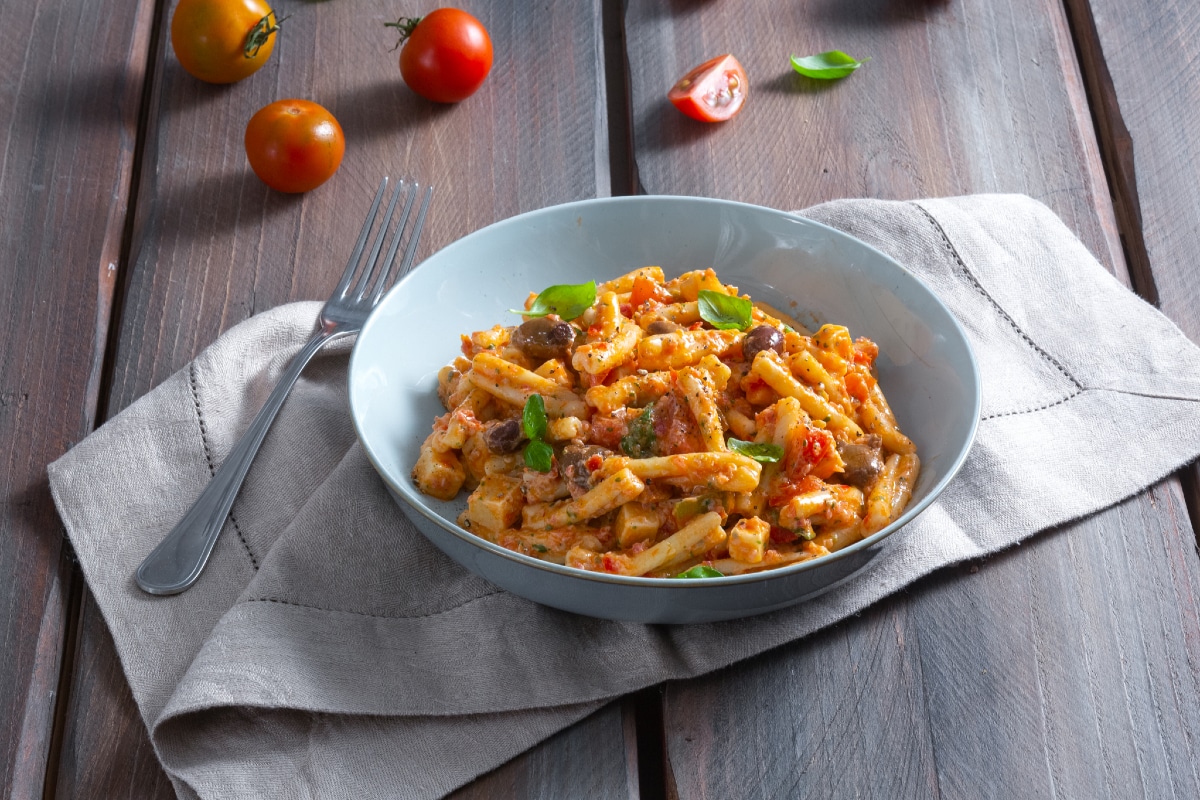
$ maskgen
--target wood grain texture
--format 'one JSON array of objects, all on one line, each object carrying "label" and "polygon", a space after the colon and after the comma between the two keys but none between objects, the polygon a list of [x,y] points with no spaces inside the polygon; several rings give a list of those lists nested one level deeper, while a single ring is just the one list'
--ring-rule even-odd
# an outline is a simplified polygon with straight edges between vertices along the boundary
[{"label": "wood grain texture", "polygon": [[[970,569],[947,570],[834,629],[704,680],[670,686],[664,714],[670,769],[667,784],[681,797],[792,797],[1195,796],[1194,743],[1200,728],[1196,591],[1200,578],[1192,533],[1178,483],[1168,482],[1122,505]],[[838,197],[902,198],[982,192],[1024,192],[1048,204],[1122,280],[1128,276],[1070,32],[1061,5],[1037,0],[938,2],[801,2],[757,11],[723,2],[635,3],[626,12],[636,166],[644,192],[717,196],[791,209]],[[664,102],[665,90],[691,66],[721,51],[737,54],[751,75],[751,96],[742,115],[725,125],[694,125]],[[873,61],[845,81],[822,86],[790,73],[788,58],[835,47]]]},{"label": "wood grain texture", "polygon": [[[1051,207],[1111,269],[1123,270],[1119,241],[1071,41],[1060,5],[1052,0],[1010,0],[994,4],[980,0],[814,0],[750,9],[736,3],[632,0],[626,16],[636,166],[645,193],[688,194],[727,198],[791,210],[844,196],[901,199],[985,192],[1017,192],[1031,195]],[[733,52],[744,64],[752,85],[742,114],[726,124],[700,124],[679,114],[663,98],[678,76],[715,53]],[[823,83],[794,73],[788,58],[835,48],[872,61],[846,80]]]},{"label": "wood grain texture", "polygon": [[[1152,281],[1145,294],[1157,300],[1163,311],[1195,341],[1200,342],[1200,272],[1196,257],[1200,243],[1200,187],[1195,179],[1200,166],[1200,76],[1193,66],[1200,55],[1200,8],[1186,0],[1124,2],[1089,0],[1080,11],[1090,8],[1101,50],[1093,55],[1107,65],[1120,126],[1128,133],[1128,142],[1114,142],[1128,149],[1123,172],[1131,185],[1120,188],[1135,201]],[[1153,68],[1147,63],[1146,53],[1153,53]]]},{"label": "wood grain texture", "polygon": [[[1090,530],[1074,529],[1045,536],[979,564],[947,569],[853,619],[756,660],[697,681],[671,684],[667,696],[669,754],[679,797],[864,797],[897,798],[962,797],[1192,797],[1200,791],[1195,765],[1200,675],[1192,644],[1199,632],[1196,571],[1184,546],[1191,534],[1176,488],[1164,485],[1103,515]],[[1150,542],[1127,534],[1174,520],[1168,535]],[[1148,547],[1163,572],[1147,581],[1139,551]]]},{"label": "wood grain texture", "polygon": [[[294,299],[325,299],[340,274],[381,176],[409,176],[435,184],[434,197],[419,254],[427,254],[486,224],[549,204],[607,194],[610,185],[602,68],[599,62],[600,18],[598,3],[508,3],[476,8],[493,39],[497,54],[491,75],[477,94],[457,105],[435,105],[410,92],[399,77],[394,32],[381,24],[397,15],[393,4],[379,0],[303,4],[295,8],[270,61],[251,78],[231,86],[207,86],[184,73],[169,50],[162,55],[139,205],[134,253],[114,377],[114,412],[183,365],[220,333],[255,312]],[[286,97],[303,97],[325,105],[338,119],[346,135],[346,155],[338,173],[325,185],[305,195],[283,195],[267,188],[245,162],[243,139],[247,119],[261,106]]]},{"label": "wood grain texture", "polygon": [[[1197,101],[1200,96],[1200,79],[1190,67],[1200,47],[1200,15],[1192,2],[1140,2],[1126,4],[1102,0],[1070,0],[1067,4],[1081,31],[1080,50],[1083,62],[1096,64],[1092,94],[1098,97],[1100,135],[1118,209],[1124,209],[1122,231],[1131,262],[1142,266],[1134,271],[1135,286],[1143,297],[1154,303],[1195,342],[1200,342],[1200,268],[1195,257],[1200,235],[1195,223],[1200,216],[1200,192],[1193,177],[1200,160]],[[1195,528],[1200,520],[1200,464],[1194,464],[1181,475]],[[1161,69],[1148,69],[1141,53],[1154,52]]]},{"label": "wood grain texture", "polygon": [[621,702],[609,705],[570,728],[550,738],[535,749],[486,775],[450,795],[451,800],[492,800],[496,798],[523,798],[529,800],[555,800],[572,797],[600,800],[634,800],[637,796],[636,767],[629,769]]},{"label": "wood grain texture", "polygon": [[[381,175],[410,175],[437,187],[419,254],[427,254],[484,225],[544,205],[609,194],[610,179],[599,2],[473,4],[493,39],[497,55],[491,76],[476,95],[455,106],[435,106],[410,93],[399,78],[392,31],[381,24],[405,10],[379,0],[295,4],[272,58],[259,73],[234,86],[216,87],[197,82],[181,70],[168,47],[157,55],[126,283],[107,406],[114,414],[190,360],[221,332],[260,310],[291,300],[327,297],[341,272]],[[112,641],[94,604],[84,602],[57,786],[58,797],[171,796],[170,786],[156,761],[119,666]],[[333,111],[344,129],[348,146],[341,169],[329,183],[304,196],[284,196],[265,188],[244,162],[243,127],[257,108],[287,96],[315,100]],[[604,711],[479,781],[474,797],[492,787],[566,787],[576,780],[609,796],[628,796],[622,714]]]},{"label": "wood grain texture", "polygon": [[97,2],[0,3],[0,135],[4,136],[0,167],[0,376],[0,441],[5,443],[0,482],[0,795],[18,798],[40,798],[50,750],[72,572],[71,556],[47,486],[45,467],[91,430],[95,416],[101,363],[105,346],[131,172],[148,23],[147,3]]},{"label": "wood grain texture", "polygon": [[149,739],[146,724],[139,715],[109,632],[89,595],[83,601],[80,630],[74,658],[72,681],[56,773],[47,776],[51,796],[58,798],[110,797],[168,800],[175,797],[174,789],[158,762]]}]

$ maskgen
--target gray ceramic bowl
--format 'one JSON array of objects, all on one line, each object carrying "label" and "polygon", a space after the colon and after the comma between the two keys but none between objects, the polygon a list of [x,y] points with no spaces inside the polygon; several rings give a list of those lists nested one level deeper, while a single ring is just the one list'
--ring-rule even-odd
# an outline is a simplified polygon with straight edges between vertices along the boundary
[{"label": "gray ceramic bowl", "polygon": [[[523,214],[472,233],[433,255],[389,292],[359,335],[350,364],[349,392],[352,417],[364,449],[403,511],[436,546],[469,570],[514,593],[543,604],[591,616],[634,621],[677,623],[723,620],[767,612],[807,600],[850,578],[882,550],[887,538],[927,508],[960,468],[973,439],[980,408],[979,375],[965,335],[949,312],[924,284],[884,254],[841,232],[785,213],[740,203],[688,197],[644,196],[581,201]],[[460,334],[518,320],[507,309],[521,306],[527,294],[553,284],[606,280],[641,266],[659,264],[670,277],[691,269],[714,267],[721,279],[809,324],[835,322],[879,344],[878,374],[903,431],[916,442],[923,467],[909,507],[894,524],[856,544],[826,557],[762,573],[697,580],[657,579],[602,575],[547,563],[495,546],[462,530],[453,522],[465,505],[465,493],[449,504],[419,493],[409,475],[434,418],[444,412],[436,396],[436,372],[459,353]]]}]

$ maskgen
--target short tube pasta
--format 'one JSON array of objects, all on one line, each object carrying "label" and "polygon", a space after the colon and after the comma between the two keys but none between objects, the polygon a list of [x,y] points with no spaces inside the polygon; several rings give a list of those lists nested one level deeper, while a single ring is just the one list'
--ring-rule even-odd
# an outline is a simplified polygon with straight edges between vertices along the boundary
[{"label": "short tube pasta", "polygon": [[[525,315],[524,320],[465,334],[461,354],[438,374],[438,396],[447,412],[436,419],[413,467],[412,480],[421,491],[444,501],[470,491],[459,525],[479,537],[528,556],[583,569],[627,576],[732,575],[784,567],[827,555],[885,528],[903,514],[921,474],[916,442],[905,436],[874,370],[878,346],[839,325],[825,325],[813,333],[765,303],[752,301],[707,268],[668,279],[660,266],[644,266],[596,286],[565,287],[573,298],[585,289],[590,300],[552,305],[573,317]],[[532,292],[524,308],[534,311]]]}]

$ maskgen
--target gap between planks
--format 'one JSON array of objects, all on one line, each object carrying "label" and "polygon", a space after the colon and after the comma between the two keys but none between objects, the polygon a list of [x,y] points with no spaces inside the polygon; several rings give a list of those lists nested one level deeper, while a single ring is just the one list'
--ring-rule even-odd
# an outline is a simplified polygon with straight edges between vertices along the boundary
[{"label": "gap between planks", "polygon": [[[1118,229],[1134,292],[1153,305],[1159,307],[1159,296],[1144,235],[1135,169],[1134,141],[1122,115],[1114,83],[1104,53],[1090,0],[1063,0],[1067,22],[1074,43],[1106,178],[1113,201]],[[1191,526],[1196,539],[1196,552],[1200,555],[1200,463],[1194,463],[1177,472],[1183,493]]]},{"label": "gap between planks", "polygon": [[[129,275],[134,258],[140,219],[144,216],[138,202],[143,176],[143,166],[154,132],[154,116],[151,111],[157,104],[159,79],[158,70],[165,40],[163,34],[169,3],[165,0],[155,0],[153,13],[150,17],[142,88],[138,111],[137,134],[131,168],[129,195],[111,301],[94,416],[94,428],[107,421],[124,307],[128,291]],[[63,653],[53,714],[53,725],[43,784],[42,800],[56,800],[62,751],[71,699],[78,641],[82,633],[83,606],[87,592],[82,572],[68,543],[67,547],[72,563],[64,629]]]}]

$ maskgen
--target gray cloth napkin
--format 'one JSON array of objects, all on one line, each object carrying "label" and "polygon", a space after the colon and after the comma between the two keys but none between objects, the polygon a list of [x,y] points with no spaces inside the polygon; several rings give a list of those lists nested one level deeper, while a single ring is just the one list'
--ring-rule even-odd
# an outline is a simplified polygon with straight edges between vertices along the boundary
[{"label": "gray cloth napkin", "polygon": [[983,408],[978,438],[964,469],[935,505],[889,541],[884,553],[855,579],[814,601],[763,617],[682,628],[599,621],[537,606],[469,574],[427,543],[389,498],[355,440],[346,408],[346,347],[324,352],[305,372],[266,441],[204,575],[187,594],[166,598],[145,596],[133,583],[135,567],[180,517],[257,410],[287,361],[311,332],[319,304],[299,303],[272,309],[233,328],[187,366],[49,466],[53,494],[89,585],[108,624],[156,751],[181,797],[436,797],[450,791],[590,713],[612,698],[661,681],[703,674],[797,638],[842,619],[940,567],[983,555],[1130,497],[1200,455],[1200,351],[1174,325],[1115,281],[1049,210],[1025,196],[979,196],[922,202],[839,201],[802,212],[886,251],[928,283],[965,326],[982,368]]}]

